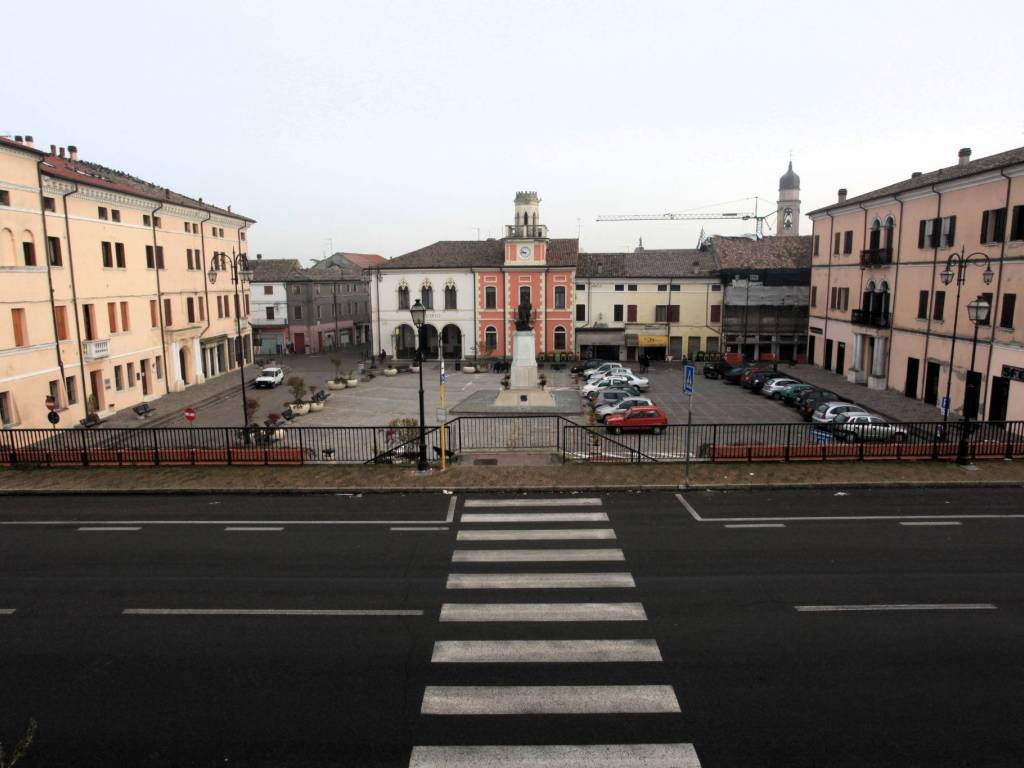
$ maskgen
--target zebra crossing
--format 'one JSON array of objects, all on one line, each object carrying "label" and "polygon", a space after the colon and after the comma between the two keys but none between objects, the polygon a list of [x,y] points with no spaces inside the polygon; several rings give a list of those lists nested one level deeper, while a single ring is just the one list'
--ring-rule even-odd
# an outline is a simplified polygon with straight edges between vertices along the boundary
[{"label": "zebra crossing", "polygon": [[[460,515],[430,668],[419,711],[423,736],[412,749],[409,768],[460,768],[494,766],[519,768],[701,768],[694,746],[670,738],[681,729],[680,706],[675,690],[658,671],[663,660],[660,646],[646,629],[648,617],[642,602],[635,599],[636,584],[608,517],[599,498],[467,500]],[[633,744],[646,722],[657,741]],[[615,674],[598,676],[597,670],[613,669]]]}]

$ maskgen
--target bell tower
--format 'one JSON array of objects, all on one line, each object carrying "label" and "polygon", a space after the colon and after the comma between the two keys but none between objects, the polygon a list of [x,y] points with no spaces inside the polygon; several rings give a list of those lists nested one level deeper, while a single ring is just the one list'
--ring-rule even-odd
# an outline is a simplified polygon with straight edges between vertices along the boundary
[{"label": "bell tower", "polygon": [[526,266],[544,262],[546,250],[547,232],[546,226],[540,223],[539,211],[540,199],[535,191],[521,191],[516,193],[514,204],[514,223],[506,226],[506,263]]},{"label": "bell tower", "polygon": [[777,235],[782,236],[799,236],[800,212],[800,178],[793,170],[792,163],[790,159],[787,172],[780,178],[777,214]]}]

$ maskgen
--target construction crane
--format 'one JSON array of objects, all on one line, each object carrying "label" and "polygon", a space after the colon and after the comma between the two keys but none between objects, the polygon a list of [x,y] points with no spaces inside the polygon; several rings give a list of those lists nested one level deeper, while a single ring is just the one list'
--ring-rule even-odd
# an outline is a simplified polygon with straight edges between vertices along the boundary
[{"label": "construction crane", "polygon": [[763,216],[758,214],[757,205],[758,198],[747,198],[755,201],[755,210],[751,212],[721,212],[687,213],[641,214],[617,215],[599,215],[595,221],[602,222],[664,220],[755,220],[755,234],[758,239],[763,238],[764,224],[766,220],[775,214],[775,212]]}]

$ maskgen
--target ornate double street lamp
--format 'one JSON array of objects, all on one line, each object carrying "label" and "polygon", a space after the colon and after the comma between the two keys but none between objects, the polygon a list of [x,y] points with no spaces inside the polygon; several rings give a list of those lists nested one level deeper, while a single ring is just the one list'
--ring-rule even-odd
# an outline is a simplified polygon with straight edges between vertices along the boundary
[{"label": "ornate double street lamp", "polygon": [[[244,371],[244,350],[241,332],[241,314],[242,304],[239,295],[239,287],[245,283],[251,283],[253,276],[253,272],[248,266],[246,253],[240,253],[236,255],[233,248],[230,259],[226,254],[221,256],[222,261],[230,264],[231,281],[234,286],[234,295],[236,326],[236,356],[239,368],[243,414],[242,428],[248,427],[248,410],[246,406],[246,401]],[[218,272],[212,262],[207,276],[211,285],[216,283]],[[246,439],[248,442],[248,431],[245,430]]]},{"label": "ornate double street lamp", "polygon": [[[979,252],[965,255],[963,246],[959,253],[954,252],[948,257],[945,268],[939,275],[943,285],[949,286],[956,279],[957,290],[954,308],[954,321],[951,344],[950,360],[945,397],[946,407],[943,414],[943,425],[947,422],[950,399],[952,373],[957,335],[960,300],[961,289],[965,282],[967,267],[972,264],[984,265],[983,280],[986,285],[991,284],[994,274],[990,266],[990,259],[986,254]],[[977,325],[975,331],[975,339],[977,335]],[[943,435],[945,430],[943,426]]]},{"label": "ornate double street lamp", "polygon": [[429,469],[427,457],[425,434],[425,413],[423,379],[423,357],[422,328],[425,321],[426,309],[418,298],[410,309],[410,313],[417,332],[417,344],[416,361],[419,372],[419,448],[418,471],[424,472]]},{"label": "ornate double street lamp", "polygon": [[974,327],[970,368],[965,380],[964,401],[962,410],[963,420],[957,454],[957,463],[961,465],[970,465],[969,444],[970,422],[978,403],[979,392],[977,392],[978,382],[973,380],[979,326],[987,323],[991,308],[989,301],[983,296],[978,296],[967,305],[968,315]]}]

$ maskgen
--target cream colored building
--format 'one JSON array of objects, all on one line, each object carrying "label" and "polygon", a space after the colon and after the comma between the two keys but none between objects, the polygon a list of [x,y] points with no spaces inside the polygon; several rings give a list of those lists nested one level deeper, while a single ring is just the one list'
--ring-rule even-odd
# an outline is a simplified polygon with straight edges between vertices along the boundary
[{"label": "cream colored building", "polygon": [[630,253],[580,253],[575,280],[575,318],[577,350],[581,356],[634,360],[643,352],[653,359],[696,357],[700,353],[716,353],[720,351],[722,300],[723,293],[714,256],[707,251],[675,249],[669,250],[641,250]]},{"label": "cream colored building", "polygon": [[[232,282],[231,255],[247,252],[247,231],[253,220],[81,159],[75,147],[36,150],[30,138],[0,139],[0,414],[6,427],[47,427],[46,395],[54,397],[62,428],[73,426],[89,412],[104,417],[237,368],[239,345],[246,360],[251,360],[248,288]],[[206,274],[212,266],[219,278],[211,283]]]}]

